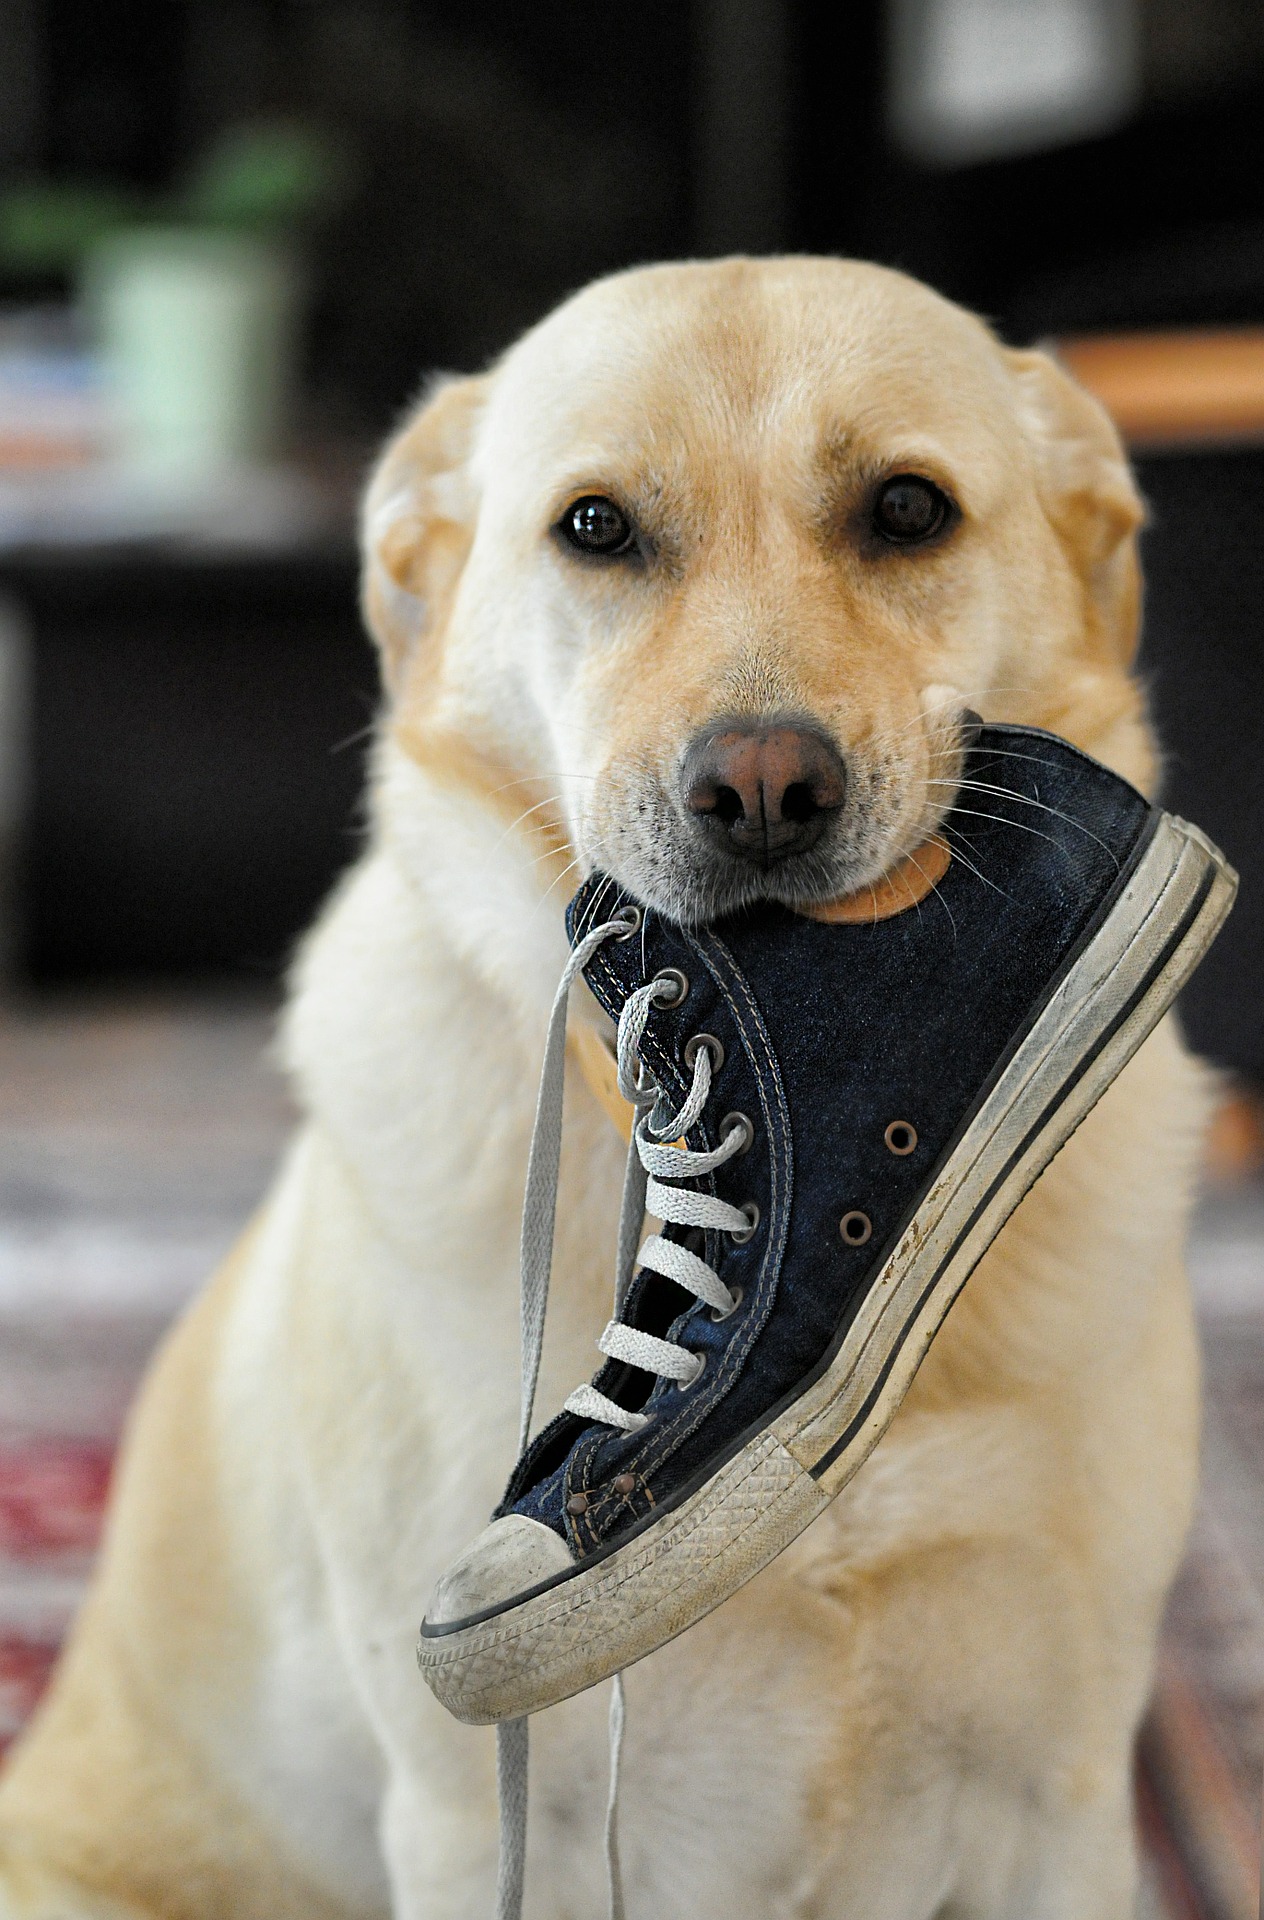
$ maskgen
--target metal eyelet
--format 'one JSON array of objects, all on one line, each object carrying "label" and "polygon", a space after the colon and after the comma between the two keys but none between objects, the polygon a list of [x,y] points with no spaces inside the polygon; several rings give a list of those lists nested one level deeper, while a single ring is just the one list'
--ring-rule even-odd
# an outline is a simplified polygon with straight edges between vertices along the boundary
[{"label": "metal eyelet", "polygon": [[719,1323],[727,1320],[736,1312],[744,1297],[744,1289],[740,1287],[730,1289],[732,1297],[732,1305],[727,1309],[723,1310],[713,1307],[710,1310],[709,1316],[712,1322]]},{"label": "metal eyelet", "polygon": [[652,994],[654,1005],[663,1010],[673,1009],[681,1005],[690,993],[690,983],[688,977],[678,968],[666,968],[661,970],[652,983]]},{"label": "metal eyelet", "polygon": [[741,1146],[735,1150],[734,1158],[742,1157],[750,1151],[755,1135],[754,1125],[748,1116],[740,1112],[732,1112],[725,1116],[719,1126],[719,1137],[722,1145],[735,1128],[740,1128],[744,1136]]},{"label": "metal eyelet", "polygon": [[677,1391],[682,1392],[689,1390],[702,1376],[706,1367],[706,1356],[702,1353],[696,1353],[692,1356],[696,1364],[693,1373],[686,1379],[678,1380],[673,1383]]},{"label": "metal eyelet", "polygon": [[729,1235],[734,1244],[745,1245],[753,1238],[760,1221],[760,1208],[753,1202],[747,1202],[739,1209],[746,1217],[749,1223],[746,1229],[727,1229]]},{"label": "metal eyelet", "polygon": [[918,1136],[916,1128],[909,1122],[900,1120],[890,1122],[884,1131],[884,1142],[890,1152],[899,1157],[904,1157],[912,1153],[918,1145]]},{"label": "metal eyelet", "polygon": [[712,1075],[718,1074],[724,1063],[725,1051],[722,1044],[715,1036],[708,1033],[699,1033],[694,1035],[687,1041],[683,1050],[683,1060],[686,1067],[691,1069],[701,1048],[706,1047],[711,1055]]},{"label": "metal eyelet", "polygon": [[870,1239],[872,1232],[872,1223],[868,1215],[859,1210],[851,1210],[843,1215],[839,1224],[839,1232],[845,1243],[851,1246],[861,1246]]},{"label": "metal eyelet", "polygon": [[619,909],[613,917],[616,920],[624,921],[627,931],[614,936],[617,940],[622,941],[630,939],[640,930],[642,922],[642,913],[639,907],[629,904]]}]

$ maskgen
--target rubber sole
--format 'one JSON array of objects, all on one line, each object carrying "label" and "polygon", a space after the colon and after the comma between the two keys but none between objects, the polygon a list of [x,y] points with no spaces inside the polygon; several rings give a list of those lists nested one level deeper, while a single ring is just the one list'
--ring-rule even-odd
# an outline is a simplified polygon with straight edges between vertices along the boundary
[{"label": "rubber sole", "polygon": [[616,1549],[489,1615],[423,1629],[417,1659],[440,1702],[462,1721],[478,1725],[539,1711],[632,1665],[719,1605],[787,1547],[852,1478],[889,1425],[954,1300],[1009,1216],[1169,1007],[1214,938],[1234,900],[1237,876],[1196,827],[1164,814],[1104,923],[1088,941],[988,1090],[888,1258],[827,1366],[701,1486]]}]

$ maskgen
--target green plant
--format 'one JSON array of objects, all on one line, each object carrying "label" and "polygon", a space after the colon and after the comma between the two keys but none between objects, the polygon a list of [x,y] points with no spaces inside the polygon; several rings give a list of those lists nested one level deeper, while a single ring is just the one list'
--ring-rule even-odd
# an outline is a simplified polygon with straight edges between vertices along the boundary
[{"label": "green plant", "polygon": [[93,246],[112,232],[146,226],[228,230],[266,235],[292,234],[317,222],[340,202],[348,183],[349,165],[337,145],[317,129],[286,120],[267,120],[227,129],[196,159],[184,181],[168,194],[147,197],[103,182],[31,180],[0,193],[0,269],[23,276],[73,275]]}]

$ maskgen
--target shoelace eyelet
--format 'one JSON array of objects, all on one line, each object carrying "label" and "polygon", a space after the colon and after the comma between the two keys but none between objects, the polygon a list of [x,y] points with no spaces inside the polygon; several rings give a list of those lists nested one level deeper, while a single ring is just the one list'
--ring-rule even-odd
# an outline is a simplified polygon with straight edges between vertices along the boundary
[{"label": "shoelace eyelet", "polygon": [[734,1111],[726,1115],[719,1125],[719,1138],[722,1144],[734,1128],[740,1128],[744,1135],[743,1143],[736,1151],[734,1157],[739,1158],[747,1154],[754,1142],[755,1132],[753,1123],[746,1114]]},{"label": "shoelace eyelet", "polygon": [[744,1290],[741,1286],[731,1289],[732,1297],[732,1303],[730,1307],[724,1310],[712,1307],[709,1312],[710,1319],[715,1323],[722,1323],[732,1316],[741,1304],[744,1297]]},{"label": "shoelace eyelet", "polygon": [[696,1353],[692,1356],[695,1362],[695,1368],[692,1374],[686,1379],[678,1380],[673,1383],[677,1392],[685,1392],[694,1386],[701,1378],[706,1368],[706,1356],[702,1353]]},{"label": "shoelace eyelet", "polygon": [[761,1218],[759,1206],[753,1202],[746,1202],[740,1209],[750,1223],[746,1229],[728,1229],[729,1236],[736,1245],[745,1245],[752,1239],[758,1227]]},{"label": "shoelace eyelet", "polygon": [[[740,1209],[711,1195],[679,1191],[675,1183],[694,1179],[749,1149],[755,1130],[748,1116],[736,1112],[726,1117],[723,1139],[717,1147],[689,1148],[686,1137],[701,1117],[726,1049],[715,1034],[694,1034],[681,1053],[694,1078],[678,1107],[659,1118],[639,1112],[644,1100],[643,1087],[658,1094],[657,1114],[668,1098],[656,1075],[647,1072],[639,1050],[659,995],[675,1006],[689,991],[688,977],[666,968],[627,997],[619,1016],[616,1051],[621,1083],[639,1110],[630,1150],[640,1157],[664,1232],[644,1243],[642,1264],[667,1276],[708,1304],[718,1291],[731,1313],[742,1297],[726,1286],[704,1256],[712,1228],[702,1226],[699,1215],[740,1244],[752,1238],[759,1224],[759,1209],[752,1203]],[[617,1317],[598,1343],[600,1350],[658,1378],[651,1392],[656,1401],[669,1382],[681,1393],[696,1383],[706,1370],[708,1356],[619,1321]],[[566,1399],[566,1409],[625,1432],[638,1432],[653,1415],[624,1408],[590,1382]],[[594,930],[577,948],[566,978],[605,938],[633,932],[630,912]],[[524,1253],[524,1303],[542,1292],[541,1277],[527,1267]],[[525,1403],[538,1367],[538,1346],[524,1362]],[[674,1253],[684,1235],[673,1239],[672,1230],[689,1223],[684,1262]],[[736,1219],[737,1234],[720,1223]],[[621,1272],[617,1292],[621,1302],[624,1277]]]},{"label": "shoelace eyelet", "polygon": [[620,942],[630,939],[639,931],[642,923],[642,913],[640,908],[629,904],[619,910],[612,918],[625,922],[627,931],[614,936]]},{"label": "shoelace eyelet", "polygon": [[859,1210],[851,1210],[843,1215],[839,1224],[839,1232],[845,1243],[850,1246],[861,1246],[868,1241],[872,1233],[872,1223],[868,1215]]},{"label": "shoelace eyelet", "polygon": [[663,968],[652,983],[654,1003],[661,1010],[671,1010],[683,1004],[690,991],[690,982],[687,976],[678,968]]},{"label": "shoelace eyelet", "polygon": [[687,1041],[683,1050],[683,1060],[686,1067],[692,1069],[699,1051],[705,1046],[710,1053],[713,1077],[724,1065],[725,1051],[721,1042],[714,1035],[707,1033],[699,1033],[694,1035]]},{"label": "shoelace eyelet", "polygon": [[884,1131],[884,1142],[890,1152],[899,1157],[904,1157],[912,1153],[918,1145],[918,1136],[916,1128],[909,1122],[900,1120],[890,1122]]}]

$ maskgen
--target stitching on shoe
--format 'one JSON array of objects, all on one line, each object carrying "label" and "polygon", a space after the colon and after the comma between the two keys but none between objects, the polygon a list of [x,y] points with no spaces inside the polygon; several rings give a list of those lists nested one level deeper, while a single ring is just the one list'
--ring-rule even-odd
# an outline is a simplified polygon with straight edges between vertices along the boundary
[{"label": "stitching on shoe", "polygon": [[[637,1465],[647,1477],[661,1466],[707,1419],[730,1389],[746,1363],[752,1347],[766,1325],[776,1299],[780,1263],[788,1230],[792,1132],[787,1102],[770,1039],[745,979],[728,949],[712,935],[688,942],[703,962],[734,1020],[754,1079],[769,1143],[770,1173],[769,1226],[780,1219],[780,1233],[775,1246],[770,1230],[755,1287],[765,1295],[762,1312],[748,1316],[722,1353],[713,1388],[705,1401],[665,1422],[651,1438]],[[713,956],[707,950],[708,945],[726,963],[745,1001],[749,1024]],[[775,1126],[762,1075],[766,1074],[776,1088],[778,1108]],[[782,1205],[780,1188],[783,1181],[787,1192]],[[785,1135],[784,1172],[781,1140]]]},{"label": "stitching on shoe", "polygon": [[[754,1287],[764,1295],[762,1312],[748,1316],[722,1353],[711,1390],[673,1418],[658,1423],[643,1452],[635,1456],[636,1469],[647,1477],[659,1469],[717,1408],[744,1367],[754,1343],[766,1326],[777,1295],[780,1265],[788,1233],[793,1160],[791,1124],[784,1087],[770,1039],[750,987],[730,951],[715,935],[707,934],[698,940],[685,935],[686,944],[700,958],[737,1027],[755,1084],[769,1143],[770,1175],[769,1236]],[[623,995],[623,984],[603,953],[596,955],[592,970],[601,972],[613,999]],[[586,1471],[592,1456],[607,1436],[600,1434],[581,1444],[572,1468]],[[764,1074],[776,1090],[776,1125],[765,1088]],[[746,1013],[731,990],[726,971],[740,994]],[[671,1062],[672,1080],[679,1080],[675,1064]],[[780,1221],[775,1244],[771,1228]],[[655,1042],[655,1055],[664,1052]]]},{"label": "stitching on shoe", "polygon": [[[630,1463],[646,1479],[660,1468],[717,1408],[740,1374],[775,1305],[782,1259],[788,1235],[793,1164],[792,1129],[785,1091],[771,1041],[749,984],[728,947],[709,932],[697,939],[684,935],[685,942],[702,962],[734,1021],[753,1077],[769,1143],[770,1181],[769,1235],[754,1288],[757,1298],[763,1294],[762,1311],[748,1316],[721,1354],[710,1390],[668,1420],[657,1421],[643,1452],[633,1455]],[[589,1492],[592,1458],[609,1436],[599,1430],[579,1442],[565,1480],[569,1488],[581,1479],[581,1490]],[[608,955],[600,951],[589,965],[614,1004],[626,997],[626,990]],[[593,1548],[603,1541],[597,1515],[567,1516],[567,1530],[581,1551],[586,1537]],[[656,1065],[666,1064],[670,1081],[679,1089],[684,1085],[674,1061],[649,1033],[645,1049]],[[775,1090],[777,1111],[774,1117],[765,1088],[765,1075]],[[615,1017],[610,1003],[605,1010]]]}]

